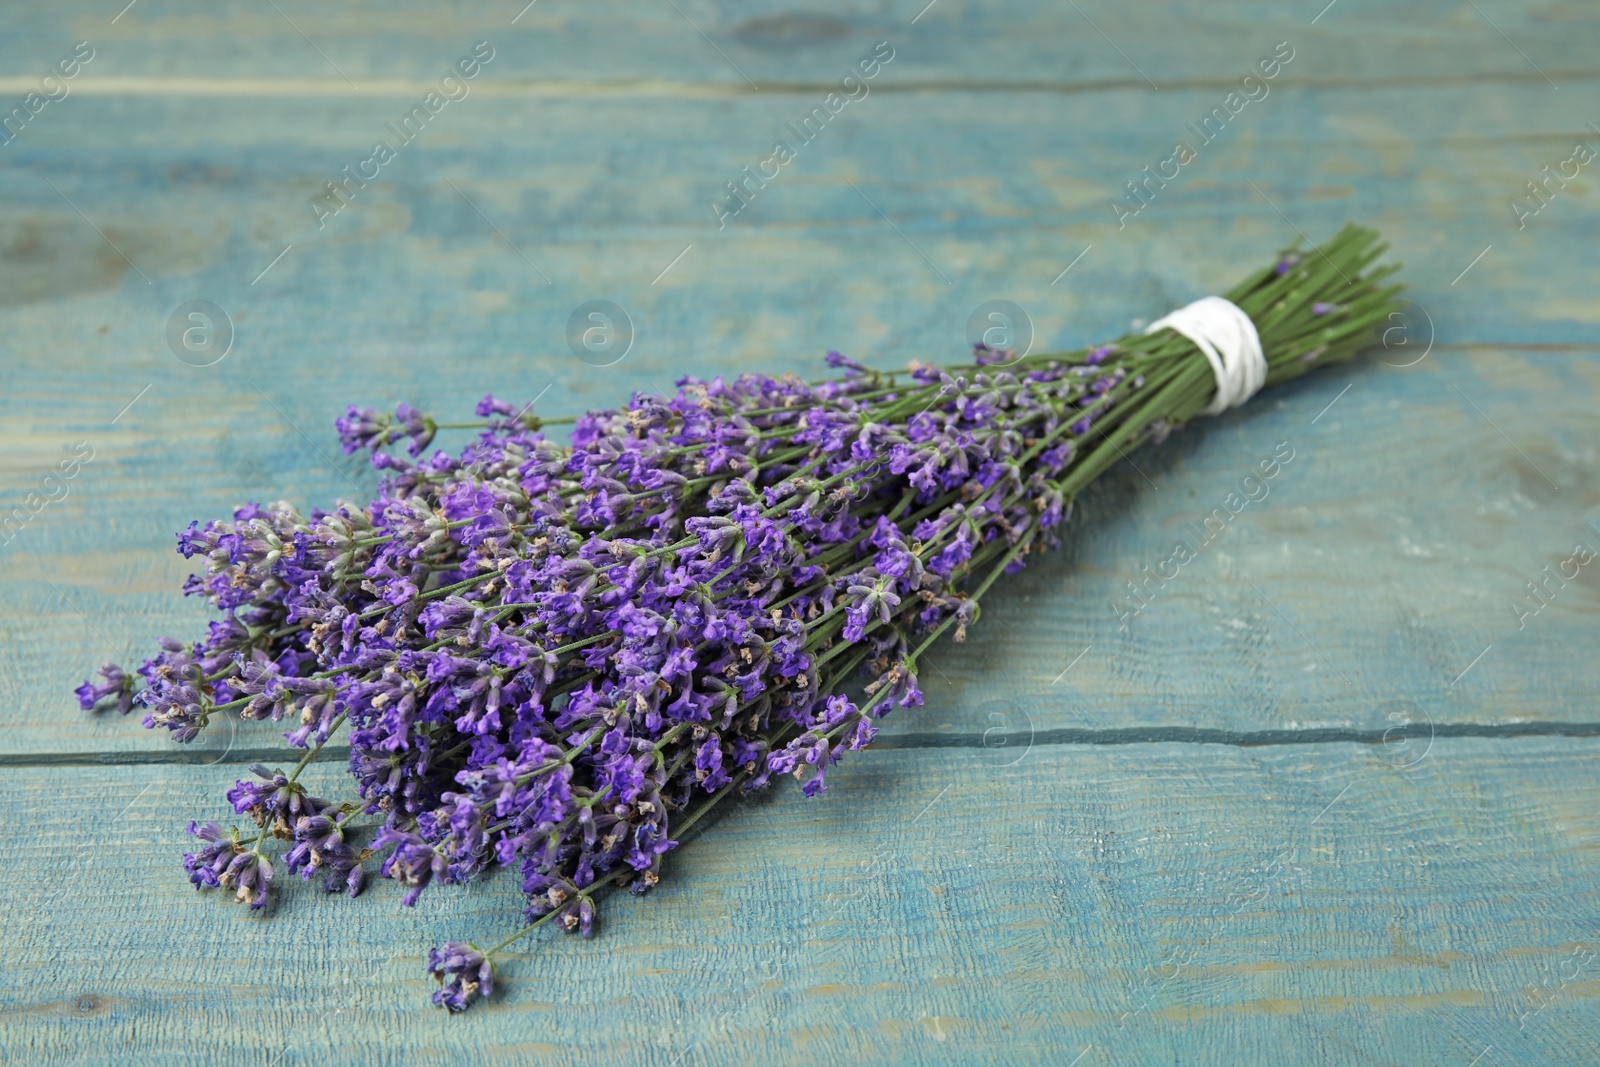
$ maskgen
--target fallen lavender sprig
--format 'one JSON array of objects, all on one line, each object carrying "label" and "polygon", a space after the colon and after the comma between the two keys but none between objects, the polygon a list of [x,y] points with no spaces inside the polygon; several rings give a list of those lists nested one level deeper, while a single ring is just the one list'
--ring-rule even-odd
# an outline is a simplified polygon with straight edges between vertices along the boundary
[{"label": "fallen lavender sprig", "polygon": [[[672,398],[635,393],[626,408],[578,416],[565,447],[543,437],[550,421],[489,395],[472,423],[445,427],[403,403],[393,415],[353,407],[336,425],[347,453],[365,448],[383,475],[374,501],[303,514],[287,503],[253,505],[178,534],[179,552],[205,565],[184,587],[222,612],[200,642],[170,640],[132,676],[109,664],[77,691],[83,707],[145,708],[144,724],[186,743],[223,718],[289,720],[288,743],[303,754],[289,772],[256,765],[226,796],[255,832],[191,823],[197,846],[183,861],[196,888],[226,888],[256,910],[268,905],[276,867],[357,896],[372,864],[405,887],[408,907],[434,882],[463,883],[498,863],[520,870],[528,925],[487,950],[454,941],[428,954],[438,1004],[458,1012],[493,989],[495,955],[546,921],[587,936],[594,931],[599,889],[619,884],[641,894],[659,882],[663,855],[716,804],[792,773],[814,797],[844,753],[867,747],[890,708],[920,705],[919,660],[943,633],[963,641],[994,581],[1050,546],[1081,488],[1139,443],[1160,440],[1208,406],[1217,379],[1190,339],[1167,329],[1076,352],[1023,357],[977,345],[974,365],[882,374],[831,352],[838,379],[808,383],[793,377],[685,378]],[[1375,232],[1349,226],[1313,256],[1289,251],[1226,295],[1256,323],[1271,385],[1355,354],[1397,305]],[[333,801],[307,794],[300,773],[348,725],[352,796]],[[458,454],[421,455],[441,428],[478,431]],[[362,816],[382,817],[369,845],[356,845]],[[386,450],[404,439],[410,459]]]}]

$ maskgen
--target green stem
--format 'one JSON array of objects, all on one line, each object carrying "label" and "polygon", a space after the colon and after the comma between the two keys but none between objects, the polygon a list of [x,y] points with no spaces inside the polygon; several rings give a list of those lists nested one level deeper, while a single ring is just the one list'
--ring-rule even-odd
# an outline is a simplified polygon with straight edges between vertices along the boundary
[{"label": "green stem", "polygon": [[[559,907],[553,908],[538,919],[503,940],[483,953],[486,960],[491,959],[512,944],[544,925],[562,912],[568,906],[564,904]],[[620,882],[628,875],[636,873],[624,864],[619,868],[598,879],[588,887],[582,890],[572,899],[575,902],[590,898],[603,887],[613,882]]]}]

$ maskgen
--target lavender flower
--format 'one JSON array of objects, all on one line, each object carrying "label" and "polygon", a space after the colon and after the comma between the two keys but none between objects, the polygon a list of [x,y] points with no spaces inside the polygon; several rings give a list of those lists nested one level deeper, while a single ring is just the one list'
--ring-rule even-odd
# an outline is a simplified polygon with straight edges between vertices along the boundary
[{"label": "lavender flower", "polygon": [[106,703],[125,716],[132,710],[135,680],[120,669],[116,664],[106,663],[97,672],[104,682],[100,686],[86,680],[75,692],[82,710],[93,710]]},{"label": "lavender flower", "polygon": [[264,907],[268,900],[268,890],[274,871],[271,863],[263,853],[253,850],[235,853],[228,865],[218,878],[218,884],[223,888],[234,889],[236,902],[249,904],[252,910],[258,910]]},{"label": "lavender flower", "polygon": [[197,889],[216,888],[221,885],[221,877],[228,869],[239,849],[236,837],[225,837],[219,826],[213,821],[202,825],[191,822],[186,831],[205,843],[199,852],[183,855],[184,867]]},{"label": "lavender flower", "polygon": [[[403,403],[391,414],[352,406],[335,424],[345,451],[367,450],[380,476],[373,500],[305,513],[287,503],[253,504],[179,534],[178,551],[200,568],[183,587],[222,616],[193,644],[167,639],[134,677],[109,664],[76,692],[82,707],[146,705],[145,724],[187,742],[222,718],[279,721],[299,763],[288,772],[257,765],[226,797],[255,826],[253,840],[200,823],[184,866],[197,888],[226,888],[257,910],[268,904],[276,839],[286,869],[331,891],[362,892],[372,860],[411,906],[434,884],[463,884],[499,865],[519,872],[528,922],[590,936],[603,886],[649,892],[683,833],[716,804],[794,774],[807,797],[825,794],[831,769],[875,739],[883,714],[920,705],[919,660],[942,634],[964,640],[992,583],[1055,544],[1076,496],[1093,477],[1144,441],[1161,439],[1206,408],[1213,386],[1191,341],[1166,332],[1074,352],[1026,356],[984,348],[967,367],[914,366],[902,377],[830,352],[841,378],[809,384],[791,375],[681,380],[672,395],[635,394],[623,407],[577,416],[567,446],[545,439],[547,421],[490,394],[477,404],[476,436],[457,451],[424,455],[440,424]],[[1263,325],[1271,382],[1287,380],[1322,362],[1351,357],[1395,305],[1370,272],[1372,234],[1350,230],[1322,248],[1341,273],[1317,283],[1290,253],[1227,296]],[[458,1012],[493,990],[493,956],[516,936],[485,952],[454,941],[429,954],[439,1004]],[[300,772],[347,729],[351,797],[334,803],[306,792]],[[1311,320],[1336,310],[1342,315],[1338,336]]]},{"label": "lavender flower", "polygon": [[433,1003],[447,1008],[452,1013],[463,1011],[479,998],[492,995],[494,968],[491,960],[469,943],[450,941],[428,953],[428,971],[443,986],[432,995]]},{"label": "lavender flower", "polygon": [[396,831],[390,826],[385,826],[374,841],[375,850],[393,846],[393,850],[381,866],[381,873],[402,883],[408,890],[401,902],[406,907],[414,906],[418,898],[435,876],[448,874],[448,861],[446,856],[418,834]]},{"label": "lavender flower", "polygon": [[344,416],[335,420],[335,427],[344,450],[348,454],[361,450],[375,450],[389,440],[388,434],[393,420],[387,414],[373,409],[350,406]]},{"label": "lavender flower", "polygon": [[295,845],[285,853],[284,860],[289,870],[308,880],[320,871],[324,876],[324,889],[328,892],[347,891],[351,897],[359,896],[365,885],[365,872],[359,861],[359,854],[346,840],[343,824],[334,817],[319,814],[300,817],[295,824],[293,834]]},{"label": "lavender flower", "polygon": [[258,827],[265,827],[270,819],[275,822],[273,829],[276,836],[286,840],[293,836],[291,828],[296,820],[319,815],[329,806],[326,801],[308,795],[304,788],[281,771],[274,772],[259,764],[252,764],[250,768],[259,781],[239,780],[226,796],[237,814],[248,814]]}]

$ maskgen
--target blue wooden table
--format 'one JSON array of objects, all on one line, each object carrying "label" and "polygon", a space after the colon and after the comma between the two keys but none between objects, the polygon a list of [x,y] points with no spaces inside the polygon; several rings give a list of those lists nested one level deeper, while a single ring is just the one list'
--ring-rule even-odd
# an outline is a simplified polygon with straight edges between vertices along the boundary
[{"label": "blue wooden table", "polygon": [[[1575,563],[1600,547],[1600,300],[1596,288],[1600,11],[1577,0],[1436,2],[854,3],[807,11],[740,3],[249,3],[100,0],[7,7],[0,61],[0,511],[13,519],[0,537],[0,856],[0,1063],[415,1063],[1590,1064],[1600,1058],[1599,563]],[[997,298],[1024,309],[1039,351],[1104,339],[1230,283],[1301,233],[1317,241],[1348,218],[1381,228],[1417,302],[1367,360],[1316,374],[1134,457],[1084,496],[1063,552],[1001,589],[966,645],[946,647],[924,673],[928,706],[890,719],[876,748],[840,767],[815,803],[788,789],[737,808],[671,857],[671,877],[646,899],[612,901],[599,939],[535,938],[507,957],[503,993],[459,1019],[426,1006],[425,948],[449,936],[491,941],[517,921],[514,878],[430,894],[411,912],[384,881],[358,901],[292,892],[266,921],[190,890],[177,863],[188,819],[226,816],[221,794],[274,736],[241,728],[181,750],[130,721],[80,714],[69,691],[95,665],[201,629],[171,532],[247,500],[366,499],[373,474],[338,451],[329,424],[348,402],[463,412],[487,390],[568,412],[668,386],[677,375],[816,369],[829,347],[881,365],[960,358],[973,310]],[[1118,619],[1127,589],[1280,444],[1294,451],[1280,477],[1135,617]],[[611,300],[632,325],[625,359],[578,358],[568,341],[568,316],[589,300]]]}]

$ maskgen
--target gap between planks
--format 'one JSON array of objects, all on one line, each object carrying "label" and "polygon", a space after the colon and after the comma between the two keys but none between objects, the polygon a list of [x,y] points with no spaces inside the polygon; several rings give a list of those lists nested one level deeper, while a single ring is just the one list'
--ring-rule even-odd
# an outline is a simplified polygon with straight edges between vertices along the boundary
[{"label": "gap between planks", "polygon": [[[1256,747],[1332,744],[1390,745],[1409,738],[1434,740],[1458,738],[1503,739],[1545,737],[1600,738],[1600,722],[1526,722],[1502,724],[1442,723],[1366,730],[1334,727],[1293,730],[1236,731],[1212,728],[1165,726],[1088,729],[1063,728],[1006,734],[1007,741],[1023,741],[1030,746],[1113,746],[1147,744],[1178,744]],[[288,750],[280,747],[233,748],[220,759],[203,750],[191,752],[133,751],[0,754],[0,767],[235,764],[282,759]],[[871,747],[882,750],[994,747],[993,732],[976,734],[941,735],[922,733],[880,737]],[[327,746],[324,750],[327,760],[349,760],[348,746]]]},{"label": "gap between planks", "polygon": [[[73,93],[93,96],[286,97],[359,96],[363,98],[412,98],[434,89],[434,83],[423,79],[371,79],[356,85],[335,79],[111,76],[87,77],[74,83]],[[758,90],[745,84],[633,78],[587,81],[511,78],[474,87],[474,95],[535,98],[673,97],[684,98],[724,98],[758,96]],[[1106,78],[1077,82],[938,79],[911,79],[874,86],[877,93],[1045,93],[1069,95],[1125,91],[1148,92],[1148,82],[1132,78]],[[1543,84],[1543,78],[1531,72],[1489,71],[1469,75],[1307,80],[1285,87],[1285,91],[1378,91],[1400,89],[1459,89],[1491,84]],[[769,82],[759,88],[759,96],[818,96],[835,90],[835,84],[822,82]],[[1174,91],[1218,91],[1234,87],[1235,77],[1200,77],[1167,81],[1162,88]],[[21,94],[37,87],[33,76],[0,75],[0,94]],[[1600,82],[1600,71],[1556,71],[1566,82]]]}]

